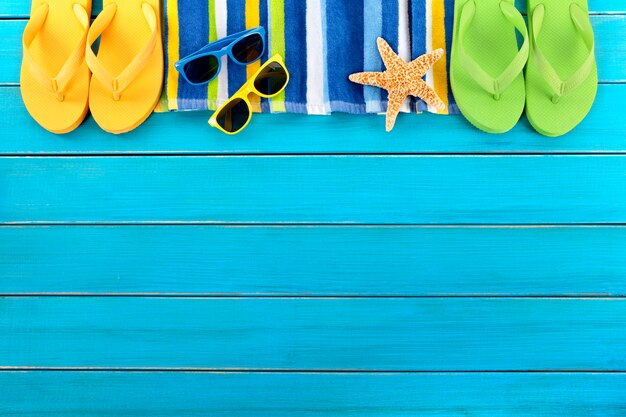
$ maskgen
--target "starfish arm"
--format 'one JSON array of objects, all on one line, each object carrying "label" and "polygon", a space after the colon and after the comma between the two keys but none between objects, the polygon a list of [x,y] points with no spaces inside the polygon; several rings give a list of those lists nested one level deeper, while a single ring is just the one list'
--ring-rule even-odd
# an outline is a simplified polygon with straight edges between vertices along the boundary
[{"label": "starfish arm", "polygon": [[423,100],[434,107],[438,110],[444,110],[446,107],[445,103],[441,100],[434,90],[423,81],[424,80],[419,79],[415,88],[411,92],[410,94]]},{"label": "starfish arm", "polygon": [[356,83],[365,85],[369,85],[378,87],[382,88],[386,88],[386,79],[384,73],[378,72],[362,72],[349,75],[349,80]]},{"label": "starfish arm", "polygon": [[377,43],[380,55],[387,69],[399,67],[408,65],[405,61],[396,54],[390,46],[382,37],[377,38]]},{"label": "starfish arm", "polygon": [[417,72],[420,77],[426,74],[431,67],[444,56],[444,49],[439,48],[426,54],[421,56],[409,63],[409,67],[414,71]]},{"label": "starfish arm", "polygon": [[388,105],[386,117],[386,128],[387,132],[391,131],[395,125],[397,117],[406,98],[406,94],[401,93],[397,91],[390,91],[388,99]]}]

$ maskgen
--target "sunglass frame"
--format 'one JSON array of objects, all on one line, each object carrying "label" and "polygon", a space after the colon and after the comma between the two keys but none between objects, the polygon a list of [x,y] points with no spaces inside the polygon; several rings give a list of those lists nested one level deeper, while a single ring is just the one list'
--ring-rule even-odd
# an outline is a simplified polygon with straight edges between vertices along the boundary
[{"label": "sunglass frame", "polygon": [[[208,44],[202,48],[178,61],[174,64],[175,68],[189,84],[201,86],[208,84],[218,76],[221,71],[222,64],[221,59],[224,55],[228,55],[233,62],[240,65],[246,66],[258,61],[263,57],[267,47],[266,36],[266,32],[264,28],[260,26],[255,28],[233,34]],[[186,65],[197,59],[209,56],[214,56],[218,63],[218,67],[214,76],[208,80],[199,83],[193,82],[189,79],[185,71]],[[246,38],[257,34],[260,35],[263,42],[263,49],[258,58],[252,61],[244,63],[236,59],[232,52],[235,45]]]}]

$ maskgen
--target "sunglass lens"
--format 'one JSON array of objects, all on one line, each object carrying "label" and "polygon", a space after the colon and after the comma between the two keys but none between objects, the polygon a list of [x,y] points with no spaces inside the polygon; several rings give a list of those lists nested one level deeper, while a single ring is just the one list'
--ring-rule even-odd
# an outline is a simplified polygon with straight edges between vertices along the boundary
[{"label": "sunglass lens", "polygon": [[254,84],[257,91],[266,96],[270,96],[278,94],[286,85],[288,81],[287,73],[284,67],[280,64],[276,62],[272,62],[264,68],[264,69],[257,77]]},{"label": "sunglass lens", "polygon": [[216,117],[217,122],[221,128],[230,133],[235,133],[243,129],[250,117],[250,110],[246,102],[242,99],[234,99],[225,107],[224,107]]},{"label": "sunglass lens", "polygon": [[215,56],[209,55],[200,57],[191,61],[185,65],[184,70],[186,77],[191,83],[198,84],[206,83],[216,76],[219,69],[219,64],[218,60]]},{"label": "sunglass lens", "polygon": [[235,59],[241,63],[245,64],[253,62],[259,59],[264,50],[264,44],[263,37],[258,34],[253,34],[246,37],[235,44],[232,49],[232,53]]}]

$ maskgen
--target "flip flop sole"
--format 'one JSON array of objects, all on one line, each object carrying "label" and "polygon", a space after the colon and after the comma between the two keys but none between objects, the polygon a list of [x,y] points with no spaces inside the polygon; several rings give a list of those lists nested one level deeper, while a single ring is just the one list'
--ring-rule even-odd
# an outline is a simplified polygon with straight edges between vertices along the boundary
[{"label": "flip flop sole", "polygon": [[[490,133],[503,133],[512,129],[519,120],[523,112],[525,103],[525,86],[523,73],[519,75],[502,93],[498,100],[492,94],[486,91],[472,78],[472,74],[460,62],[458,50],[461,42],[467,51],[491,76],[496,77],[506,69],[518,53],[518,46],[515,27],[504,17],[500,7],[501,0],[485,0],[475,1],[476,13],[469,29],[463,37],[459,35],[460,16],[462,9],[469,0],[455,0],[455,22],[451,63],[451,83],[454,96],[461,112],[469,122],[480,129]],[[513,4],[515,0],[503,0]]]},{"label": "flip flop sole", "polygon": [[[164,73],[164,59],[162,42],[158,41],[143,70],[122,93],[120,100],[115,100],[113,94],[96,77],[92,78],[90,93],[90,106],[93,117],[101,128],[108,132],[116,134],[126,133],[133,130],[142,124],[153,112],[160,100]],[[160,0],[124,0],[124,2],[116,2],[112,0],[104,0],[104,7],[112,3],[117,3],[118,9],[110,25],[102,35],[98,54],[98,58],[107,69],[113,74],[120,74],[134,58],[142,48],[152,33],[142,10],[142,3],[149,3],[158,13],[159,19],[157,24],[160,25]]]},{"label": "flip flop sole", "polygon": [[[544,79],[545,74],[541,74],[535,63],[531,52],[526,72],[527,95],[526,114],[530,123],[538,132],[546,136],[555,137],[561,136],[573,130],[588,114],[595,100],[598,82],[598,75],[596,65],[586,80],[577,88],[569,94],[564,96],[555,104],[552,99],[554,94]],[[589,51],[572,21],[570,7],[575,4],[588,11],[587,0],[528,0],[528,9],[531,14],[540,3],[545,7],[545,17],[538,39],[543,53],[561,78],[566,80],[576,72],[588,56]],[[532,31],[532,18],[529,23]]]},{"label": "flip flop sole", "polygon": [[[26,65],[22,64],[20,76],[20,85],[22,98],[29,113],[44,129],[56,134],[64,134],[75,130],[84,120],[88,112],[88,99],[90,79],[90,71],[84,61],[64,91],[64,98],[61,102],[57,96],[39,83]],[[45,23],[29,47],[30,53],[44,71],[51,76],[59,72],[83,36],[85,29],[77,19],[73,9],[74,4],[78,4],[84,7],[87,13],[91,14],[91,0],[33,0],[31,15],[43,4],[47,4],[49,8]]]}]

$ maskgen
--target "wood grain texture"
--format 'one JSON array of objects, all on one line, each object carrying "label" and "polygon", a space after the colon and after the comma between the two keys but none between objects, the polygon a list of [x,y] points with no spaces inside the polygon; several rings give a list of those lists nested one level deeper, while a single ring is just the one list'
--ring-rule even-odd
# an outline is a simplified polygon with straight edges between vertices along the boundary
[{"label": "wood grain texture", "polygon": [[282,156],[278,157],[184,157],[0,158],[0,187],[3,191],[0,209],[0,223],[204,222],[209,223],[316,223],[373,224],[465,224],[626,223],[626,156],[526,156],[522,157],[500,156],[483,157],[431,156],[378,157],[374,156]]},{"label": "wood grain texture", "polygon": [[433,227],[244,227],[178,226],[68,227],[0,227],[0,294],[149,294],[256,295],[393,296],[495,295],[500,296],[547,295],[626,295],[626,228],[618,227],[463,228]]},{"label": "wood grain texture", "polygon": [[[31,5],[31,1],[27,0],[3,0],[0,4],[0,18],[25,18],[30,15]],[[93,0],[92,3],[93,15],[95,15],[102,10],[102,0]]]},{"label": "wood grain texture", "polygon": [[109,135],[100,130],[91,118],[70,135],[53,135],[40,128],[27,113],[22,103],[18,87],[0,88],[0,105],[6,117],[0,121],[4,137],[0,143],[0,155],[66,154],[217,154],[231,154],[358,153],[522,153],[603,152],[626,153],[626,126],[620,122],[623,110],[614,104],[626,98],[626,84],[600,85],[597,100],[590,114],[578,128],[564,138],[548,139],[536,133],[524,119],[507,135],[489,135],[474,128],[460,116],[443,117],[430,114],[400,116],[393,132],[387,135],[384,130],[384,117],[375,115],[355,116],[340,114],[324,117],[316,117],[297,115],[255,115],[252,123],[245,131],[234,137],[226,137],[207,126],[208,112],[190,112],[153,115],[146,123],[132,133],[121,136]]},{"label": "wood grain texture", "polygon": [[459,371],[480,370],[561,370],[626,371],[626,299],[484,298],[329,298],[251,298],[31,297],[1,297],[0,305],[0,367],[95,367],[234,369]]},{"label": "wood grain texture", "polygon": [[[599,79],[603,82],[626,82],[626,67],[624,63],[626,59],[626,37],[618,37],[614,34],[626,34],[626,15],[596,15],[591,17],[596,39],[596,54],[598,65]],[[25,25],[25,20],[0,21],[0,36],[5,40],[0,50],[0,60],[3,64],[0,68],[0,84],[12,84],[19,83],[19,71],[21,60],[21,38]]]},{"label": "wood grain texture", "polygon": [[248,374],[179,373],[70,372],[1,372],[0,413],[8,416],[29,415],[48,415],[72,417],[94,416],[109,417],[134,416],[193,417],[212,415],[225,417],[242,416],[290,417],[295,415],[309,417],[342,417],[348,415],[373,417],[410,416],[440,417],[499,416],[581,417],[598,416],[621,417],[626,403],[623,393],[626,388],[626,375],[586,373],[580,374],[512,374],[508,373],[486,374]]},{"label": "wood grain texture", "polygon": [[[155,115],[141,129],[122,137],[106,136],[91,120],[71,135],[60,137],[44,133],[25,113],[17,88],[21,35],[30,4],[29,0],[2,0],[0,8],[0,32],[5,38],[0,47],[1,154],[0,169],[0,292],[0,380],[0,415],[5,416],[316,416],[523,416],[622,417],[626,408],[626,291],[625,228],[604,223],[626,224],[626,161],[623,156],[596,156],[591,153],[624,154],[626,129],[620,105],[626,96],[626,0],[589,0],[592,11],[618,14],[592,16],[597,37],[601,84],[594,111],[576,131],[557,141],[540,137],[523,121],[509,135],[490,136],[471,128],[461,117],[401,116],[395,133],[385,136],[378,116],[313,118],[293,115],[256,116],[248,131],[232,139],[217,135],[206,126],[207,113]],[[492,153],[582,153],[578,156],[478,156]],[[182,157],[187,154],[262,154],[256,157]],[[539,224],[531,227],[468,227],[461,224]],[[205,223],[278,223],[274,226],[227,226],[192,224]],[[299,222],[365,225],[288,226]],[[542,227],[547,224],[589,223],[595,226]],[[451,224],[456,226],[381,226],[395,224]],[[129,223],[124,226],[72,225],[80,223]],[[327,154],[382,154],[365,157]],[[68,225],[32,226],[32,222]],[[401,157],[388,154],[434,154]],[[263,154],[296,154],[271,158]],[[24,158],[31,155],[68,157]]]}]

